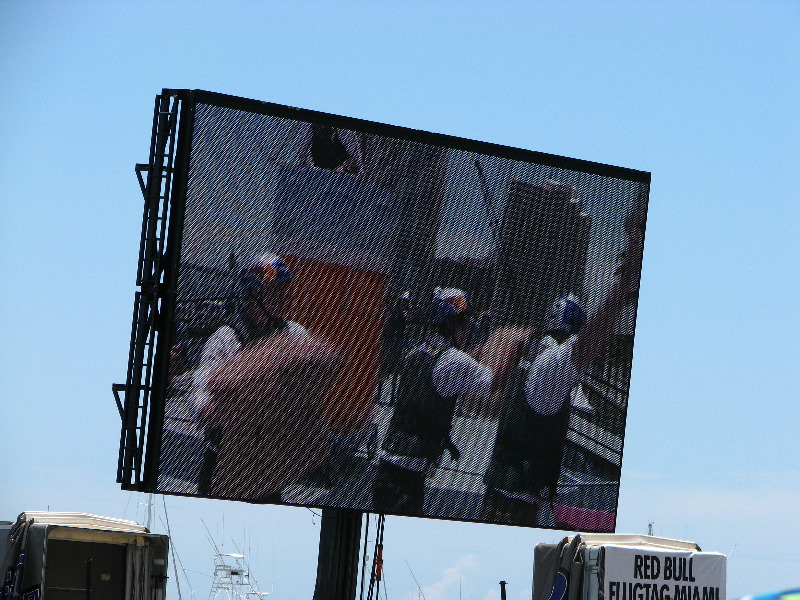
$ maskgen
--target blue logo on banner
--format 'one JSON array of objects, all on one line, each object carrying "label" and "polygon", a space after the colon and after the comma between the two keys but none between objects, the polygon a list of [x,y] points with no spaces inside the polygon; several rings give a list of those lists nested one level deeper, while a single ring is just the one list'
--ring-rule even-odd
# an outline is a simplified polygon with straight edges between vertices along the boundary
[{"label": "blue logo on banner", "polygon": [[567,579],[566,574],[560,570],[556,575],[551,594],[549,600],[563,600],[566,594],[567,586]]}]

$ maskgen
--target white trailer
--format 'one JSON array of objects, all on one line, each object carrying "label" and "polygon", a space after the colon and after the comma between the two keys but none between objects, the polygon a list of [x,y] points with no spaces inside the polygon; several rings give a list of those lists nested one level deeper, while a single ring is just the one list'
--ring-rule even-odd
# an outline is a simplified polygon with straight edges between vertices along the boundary
[{"label": "white trailer", "polygon": [[537,544],[534,554],[533,600],[726,600],[726,555],[714,552],[703,552],[696,543],[658,537],[633,534],[581,534],[565,538],[558,544]]},{"label": "white trailer", "polygon": [[13,522],[0,522],[0,549],[2,584],[0,599],[9,600],[165,600],[169,540],[167,536],[149,533],[148,529],[132,521],[79,513],[51,512],[24,512]]}]

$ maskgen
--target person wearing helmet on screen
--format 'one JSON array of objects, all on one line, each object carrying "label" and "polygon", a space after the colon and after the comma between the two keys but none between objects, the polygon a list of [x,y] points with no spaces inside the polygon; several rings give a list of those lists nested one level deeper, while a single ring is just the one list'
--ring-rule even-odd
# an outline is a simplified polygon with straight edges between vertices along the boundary
[{"label": "person wearing helmet on screen", "polygon": [[560,471],[561,453],[569,418],[569,393],[578,381],[579,375],[571,360],[571,349],[585,320],[584,310],[576,297],[570,293],[559,296],[548,310],[543,328],[544,334],[534,352],[533,360],[521,360],[515,380],[500,418],[497,435],[489,467],[484,479],[487,486],[485,510],[489,512],[490,520],[502,519],[506,510],[509,518],[533,519],[541,500],[553,498]]},{"label": "person wearing helmet on screen", "polygon": [[493,368],[478,361],[469,353],[474,327],[472,321],[472,307],[466,293],[459,288],[437,288],[433,292],[431,322],[434,330],[425,343],[407,353],[401,362],[396,403],[382,446],[382,451],[373,485],[373,510],[412,515],[421,513],[423,508],[425,481],[447,450],[453,460],[458,460],[460,452],[451,439],[451,428],[458,397],[467,394],[479,397],[487,396],[507,375],[511,361]]},{"label": "person wearing helmet on screen", "polygon": [[199,365],[194,374],[195,405],[202,415],[209,405],[207,382],[210,376],[221,363],[235,355],[243,346],[280,332],[286,332],[299,337],[308,337],[308,331],[301,325],[284,318],[287,288],[292,279],[292,274],[282,259],[273,253],[268,252],[259,255],[239,273],[237,306],[229,322],[216,330],[208,339],[202,349]]},{"label": "person wearing helmet on screen", "polygon": [[542,340],[523,357],[512,380],[500,419],[489,466],[485,475],[484,519],[495,522],[554,525],[552,513],[569,419],[570,395],[590,365],[611,341],[620,314],[638,285],[642,254],[645,205],[636,205],[626,223],[628,245],[624,261],[615,274],[615,279],[597,309],[588,316],[578,298],[573,293],[565,293],[556,298],[545,315]]},{"label": "person wearing helmet on screen", "polygon": [[[238,306],[229,322],[216,330],[205,343],[194,377],[195,402],[198,412],[198,420],[205,433],[206,448],[198,482],[198,493],[217,496],[238,497],[256,501],[280,501],[280,486],[262,494],[257,488],[259,482],[246,480],[249,475],[245,472],[239,482],[221,479],[219,461],[233,462],[230,458],[247,447],[252,456],[261,456],[255,446],[295,436],[288,428],[297,426],[292,422],[296,415],[290,414],[282,420],[275,418],[269,426],[259,425],[257,430],[253,424],[269,410],[275,413],[277,400],[269,405],[264,395],[292,400],[285,389],[270,389],[270,382],[280,378],[280,365],[289,363],[297,371],[303,360],[325,361],[330,356],[330,350],[314,340],[304,326],[285,318],[289,287],[294,277],[285,262],[277,255],[268,252],[260,255],[240,271],[238,279]],[[307,410],[301,397],[296,411]],[[307,369],[307,379],[321,370]],[[254,432],[251,440],[243,439],[250,428]],[[281,480],[284,474],[272,473],[273,479]],[[266,434],[270,439],[257,439]]]}]

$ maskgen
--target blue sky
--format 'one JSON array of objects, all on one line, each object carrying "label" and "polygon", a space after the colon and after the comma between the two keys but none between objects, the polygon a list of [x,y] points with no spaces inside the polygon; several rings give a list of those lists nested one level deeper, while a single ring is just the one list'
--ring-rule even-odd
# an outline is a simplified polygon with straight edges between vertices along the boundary
[{"label": "blue sky", "polygon": [[[394,2],[55,2],[0,0],[0,204],[0,274],[4,298],[0,308],[0,403],[4,416],[0,434],[0,518],[12,519],[22,510],[72,510],[142,519],[139,497],[119,490],[115,478],[119,423],[109,385],[125,378],[142,205],[133,165],[147,160],[153,99],[162,87],[203,89],[653,172],[617,531],[646,532],[696,541],[704,549],[729,553],[728,598],[800,585],[800,561],[793,543],[800,534],[800,468],[797,463],[798,292],[800,155],[798,2]],[[499,580],[509,580],[509,598],[528,598],[533,546],[561,538],[561,532],[394,518],[386,522],[386,583],[390,599],[417,597],[413,573],[428,598],[499,598]],[[259,582],[279,599],[311,597],[320,520],[308,510],[167,497],[175,545],[186,569],[210,573],[212,564],[200,517],[221,537],[252,548]],[[195,573],[193,586],[198,599],[206,596],[211,580]]]}]

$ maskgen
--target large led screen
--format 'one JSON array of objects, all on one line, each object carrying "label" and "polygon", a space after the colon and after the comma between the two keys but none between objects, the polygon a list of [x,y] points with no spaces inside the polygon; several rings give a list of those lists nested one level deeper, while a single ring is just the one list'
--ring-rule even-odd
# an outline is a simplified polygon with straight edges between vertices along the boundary
[{"label": "large led screen", "polygon": [[165,322],[159,336],[163,389],[155,389],[148,456],[152,475],[144,486],[156,492],[278,504],[354,509],[368,512],[598,532],[614,531],[649,180],[648,173],[197,91],[186,96],[176,165],[184,178],[172,201],[169,229],[169,290],[163,293]]}]

